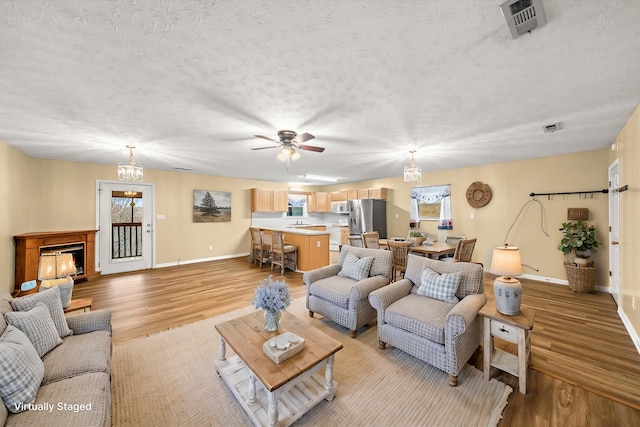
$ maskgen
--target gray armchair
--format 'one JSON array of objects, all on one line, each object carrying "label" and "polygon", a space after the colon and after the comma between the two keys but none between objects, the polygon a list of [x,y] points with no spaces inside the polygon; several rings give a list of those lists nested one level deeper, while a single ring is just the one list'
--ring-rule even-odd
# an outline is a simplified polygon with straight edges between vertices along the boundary
[{"label": "gray armchair", "polygon": [[[368,297],[371,292],[390,283],[392,264],[391,252],[386,250],[361,248],[349,246],[342,246],[338,263],[306,272],[302,277],[307,288],[306,305],[311,317],[318,313],[340,325],[349,329],[351,337],[355,338],[359,328],[374,320],[376,316],[376,312],[369,302]],[[348,260],[349,253],[360,259],[368,257],[374,257],[368,273],[363,279],[359,280],[341,275],[345,264]]]},{"label": "gray armchair", "polygon": [[[450,386],[456,386],[460,372],[480,343],[481,339],[481,320],[477,314],[486,302],[483,278],[483,268],[481,264],[464,262],[448,263],[410,254],[404,279],[396,282],[370,293],[369,300],[371,304],[377,311],[377,328],[380,349],[389,344],[448,373]],[[439,274],[461,272],[458,287],[455,296],[459,301],[448,302],[419,294],[423,266],[427,266]]]}]

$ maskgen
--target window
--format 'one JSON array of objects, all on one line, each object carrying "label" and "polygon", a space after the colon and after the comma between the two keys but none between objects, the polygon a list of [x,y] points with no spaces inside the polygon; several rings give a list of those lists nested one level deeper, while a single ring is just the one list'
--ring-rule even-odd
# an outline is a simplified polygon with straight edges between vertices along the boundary
[{"label": "window", "polygon": [[306,203],[307,199],[305,195],[300,195],[290,194],[288,197],[288,207],[286,217],[304,217],[306,214]]},{"label": "window", "polygon": [[445,185],[411,187],[411,221],[426,220],[438,221],[438,229],[453,229],[452,221],[450,189],[450,185],[444,184]]}]

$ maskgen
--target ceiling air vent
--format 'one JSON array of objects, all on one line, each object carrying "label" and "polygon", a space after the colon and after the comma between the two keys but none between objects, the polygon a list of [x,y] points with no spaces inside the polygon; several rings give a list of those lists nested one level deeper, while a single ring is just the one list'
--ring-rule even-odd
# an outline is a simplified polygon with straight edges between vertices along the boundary
[{"label": "ceiling air vent", "polygon": [[543,126],[544,133],[551,133],[562,129],[562,122],[558,122],[556,123],[555,123]]},{"label": "ceiling air vent", "polygon": [[512,36],[515,39],[537,27],[544,25],[546,21],[544,10],[542,4],[542,0],[509,0],[500,6],[501,10],[506,21]]}]

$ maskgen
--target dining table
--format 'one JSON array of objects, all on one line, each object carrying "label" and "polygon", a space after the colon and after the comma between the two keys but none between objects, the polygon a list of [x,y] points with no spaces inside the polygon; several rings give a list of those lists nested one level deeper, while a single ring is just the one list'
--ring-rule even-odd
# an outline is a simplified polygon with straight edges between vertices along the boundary
[{"label": "dining table", "polygon": [[443,255],[452,254],[454,253],[457,245],[449,243],[443,242],[434,242],[429,245],[418,245],[410,247],[410,252],[412,253],[430,257],[433,258],[438,258]]}]

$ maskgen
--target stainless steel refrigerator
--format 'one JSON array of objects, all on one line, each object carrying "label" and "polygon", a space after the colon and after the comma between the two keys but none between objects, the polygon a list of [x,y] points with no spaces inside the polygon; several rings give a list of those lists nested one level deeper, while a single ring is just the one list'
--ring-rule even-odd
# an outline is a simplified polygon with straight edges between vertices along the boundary
[{"label": "stainless steel refrigerator", "polygon": [[353,235],[359,235],[365,232],[378,231],[380,238],[387,239],[386,218],[386,201],[382,200],[366,199],[359,200],[352,200],[348,202],[350,206],[349,217],[349,232]]}]

